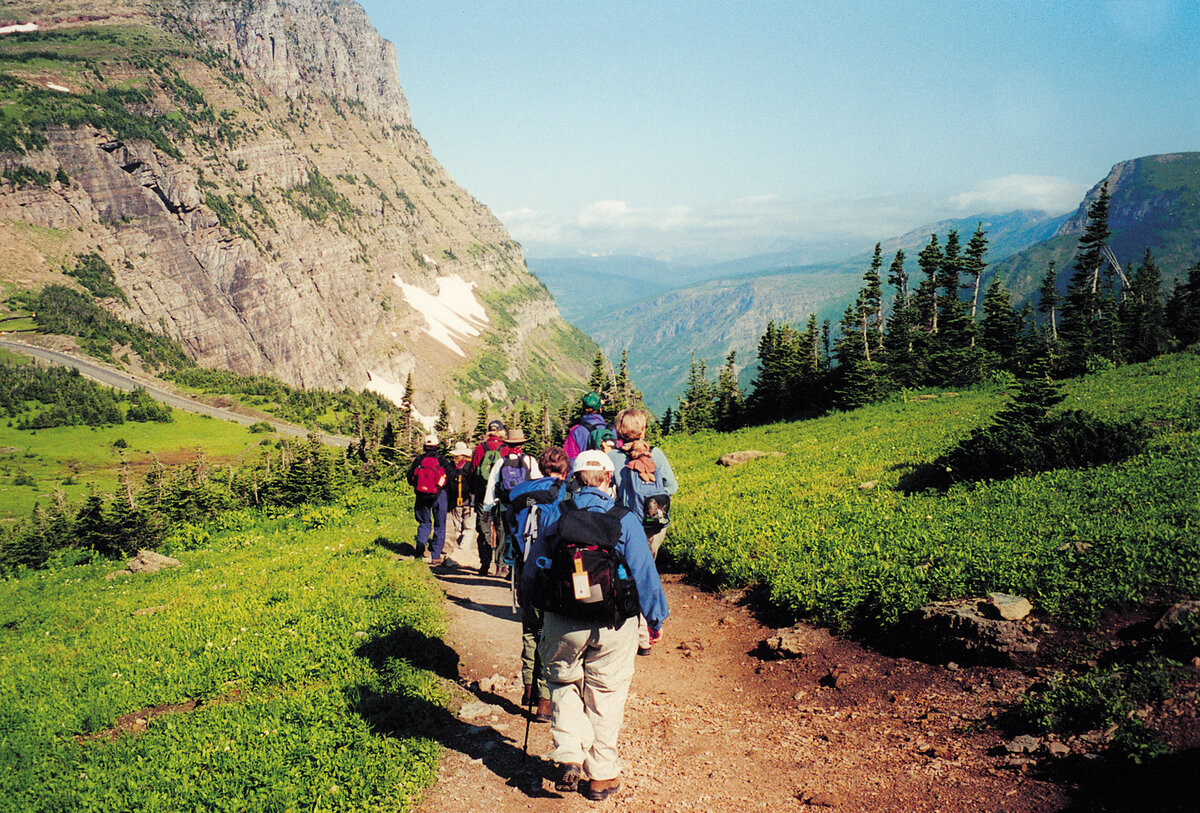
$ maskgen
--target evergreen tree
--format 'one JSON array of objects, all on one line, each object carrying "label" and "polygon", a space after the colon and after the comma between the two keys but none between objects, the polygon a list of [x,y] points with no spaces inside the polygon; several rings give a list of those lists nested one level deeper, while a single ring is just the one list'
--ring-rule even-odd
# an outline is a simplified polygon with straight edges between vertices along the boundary
[{"label": "evergreen tree", "polygon": [[451,427],[450,414],[445,396],[440,399],[437,418],[435,422],[434,429],[435,433],[438,437],[444,447],[448,447]]},{"label": "evergreen tree", "polygon": [[1140,267],[1133,271],[1129,295],[1122,304],[1119,310],[1126,358],[1132,362],[1142,362],[1158,356],[1169,349],[1170,341],[1163,298],[1161,273],[1157,266],[1151,251],[1147,248]]},{"label": "evergreen tree", "polygon": [[403,433],[401,447],[405,457],[411,457],[415,450],[414,407],[413,402],[415,391],[411,372],[407,377],[401,405],[401,425]]},{"label": "evergreen tree", "polygon": [[908,276],[904,268],[905,255],[903,250],[898,250],[889,268],[888,281],[896,290],[891,313],[885,326],[884,349],[886,356],[886,375],[895,387],[911,387],[923,377],[916,367],[914,345],[918,338],[916,332],[918,314],[908,287]]},{"label": "evergreen tree", "polygon": [[472,435],[468,439],[469,442],[476,443],[481,442],[487,433],[487,426],[490,421],[489,415],[490,407],[490,403],[489,399],[485,397],[480,406],[476,422],[472,431]]},{"label": "evergreen tree", "polygon": [[593,368],[588,383],[589,389],[603,395],[605,390],[609,388],[609,379],[607,373],[605,360],[602,351],[597,350],[593,362]]},{"label": "evergreen tree", "polygon": [[664,413],[660,421],[661,430],[663,435],[669,435],[675,430],[674,419],[674,412],[669,406]]},{"label": "evergreen tree", "polygon": [[707,375],[707,363],[702,359],[697,360],[694,351],[691,357],[687,386],[683,395],[679,399],[679,406],[676,418],[677,430],[689,433],[714,428],[715,424],[713,386]]},{"label": "evergreen tree", "polygon": [[1037,308],[1038,312],[1042,314],[1049,326],[1048,344],[1055,345],[1058,341],[1058,326],[1057,309],[1061,301],[1056,282],[1055,262],[1050,260],[1045,274],[1039,288],[1039,300]]},{"label": "evergreen tree", "polygon": [[971,322],[976,322],[979,297],[979,292],[981,277],[986,267],[984,259],[988,244],[986,234],[979,223],[967,246],[962,263],[962,271],[970,281],[968,286],[971,290],[969,314]]},{"label": "evergreen tree", "polygon": [[741,425],[742,413],[744,406],[742,393],[738,382],[736,368],[736,351],[730,351],[723,366],[718,375],[716,400],[716,427],[722,431],[729,431]]},{"label": "evergreen tree", "polygon": [[918,326],[928,334],[936,334],[939,328],[938,319],[938,277],[942,267],[942,254],[937,235],[931,234],[930,242],[918,253],[918,263],[923,275],[916,294],[916,304],[918,316]]},{"label": "evergreen tree", "polygon": [[1167,318],[1170,332],[1181,347],[1186,347],[1200,340],[1200,260],[1188,269],[1186,280],[1181,280],[1174,289],[1167,305]]},{"label": "evergreen tree", "polygon": [[930,338],[927,352],[929,368],[928,382],[945,386],[962,386],[978,382],[981,372],[978,355],[973,346],[973,329],[961,296],[961,270],[962,262],[957,231],[951,230],[948,235],[937,274],[937,330]]},{"label": "evergreen tree", "polygon": [[1107,243],[1110,233],[1108,226],[1109,195],[1107,185],[1103,185],[1097,198],[1089,207],[1087,213],[1087,225],[1078,245],[1074,263],[1074,268],[1063,303],[1059,333],[1064,353],[1064,362],[1067,372],[1077,374],[1084,371],[1091,358],[1101,354],[1105,348],[1102,328],[1101,268],[1105,261]]},{"label": "evergreen tree", "polygon": [[980,324],[980,347],[984,354],[984,366],[991,370],[1007,370],[1015,373],[1017,366],[1021,321],[1012,308],[1010,293],[1002,280],[996,277],[988,287],[983,304],[983,317]]}]

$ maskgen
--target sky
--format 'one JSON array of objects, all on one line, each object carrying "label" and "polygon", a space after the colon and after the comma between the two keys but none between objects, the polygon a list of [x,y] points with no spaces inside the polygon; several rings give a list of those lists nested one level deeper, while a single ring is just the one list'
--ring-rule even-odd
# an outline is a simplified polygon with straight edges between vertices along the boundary
[{"label": "sky", "polygon": [[1023,208],[1067,212],[1120,161],[1152,154],[1200,150],[1200,4],[1190,0],[979,0],[975,2],[858,0],[595,2],[505,2],[442,0],[360,0],[377,30],[397,47],[399,75],[416,126],[454,179],[494,212],[531,257],[625,254],[672,260],[721,260],[802,246],[848,245],[856,251],[935,220]]}]

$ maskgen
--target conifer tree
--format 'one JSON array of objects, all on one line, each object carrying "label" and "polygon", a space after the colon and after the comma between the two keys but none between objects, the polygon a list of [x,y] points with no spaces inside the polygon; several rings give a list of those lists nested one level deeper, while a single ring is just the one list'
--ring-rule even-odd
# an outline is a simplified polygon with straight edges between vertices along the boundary
[{"label": "conifer tree", "polygon": [[450,415],[446,399],[443,395],[440,401],[436,420],[434,426],[435,433],[444,447],[448,446],[451,427]]},{"label": "conifer tree", "polygon": [[410,457],[415,452],[414,427],[414,407],[413,400],[415,392],[411,371],[407,377],[401,404],[401,423],[404,436],[401,447],[406,457]]},{"label": "conifer tree", "polygon": [[915,365],[914,344],[917,339],[916,332],[917,313],[908,286],[908,276],[904,268],[905,255],[903,250],[898,250],[889,268],[888,282],[897,289],[891,312],[885,327],[884,348],[886,356],[886,374],[894,386],[903,387],[913,386],[921,377]]},{"label": "conifer tree", "polygon": [[1050,260],[1044,277],[1039,288],[1039,300],[1037,309],[1049,323],[1049,336],[1048,343],[1053,345],[1058,343],[1058,326],[1057,309],[1062,300],[1057,288],[1055,266],[1054,260]]},{"label": "conifer tree", "polygon": [[1105,260],[1105,251],[1110,233],[1108,226],[1109,195],[1106,183],[1087,210],[1087,225],[1078,245],[1074,263],[1074,268],[1062,307],[1062,319],[1059,332],[1064,352],[1064,362],[1069,373],[1077,374],[1085,370],[1090,359],[1104,351],[1104,338],[1101,324],[1102,312],[1101,282],[1100,273]]},{"label": "conifer tree", "polygon": [[1167,317],[1169,329],[1178,344],[1182,347],[1186,347],[1200,340],[1200,260],[1188,269],[1186,279],[1179,282],[1174,289],[1167,305]]},{"label": "conifer tree", "polygon": [[685,392],[679,399],[679,407],[677,412],[676,423],[679,430],[688,433],[713,428],[715,424],[713,391],[712,382],[708,379],[706,362],[702,359],[697,360],[693,350],[689,369],[688,382]]},{"label": "conifer tree", "polygon": [[487,433],[487,427],[490,420],[489,416],[490,406],[490,402],[486,395],[480,406],[476,422],[472,431],[472,435],[467,440],[473,443],[481,442]]},{"label": "conifer tree", "polygon": [[928,349],[929,382],[947,386],[959,386],[971,384],[979,380],[980,370],[978,355],[972,345],[972,326],[961,298],[961,268],[962,262],[957,231],[951,230],[948,234],[937,276],[938,295],[937,300],[937,332],[931,338]]},{"label": "conifer tree", "polygon": [[386,424],[380,440],[380,457],[387,461],[392,461],[396,459],[396,434],[393,422],[389,420]]},{"label": "conifer tree", "polygon": [[980,323],[980,347],[984,353],[984,365],[986,369],[1016,371],[1021,323],[1011,304],[1011,295],[1001,279],[995,278],[989,286],[983,302],[983,317]]},{"label": "conifer tree", "polygon": [[741,425],[744,400],[737,378],[736,363],[736,351],[730,351],[723,366],[718,375],[716,400],[716,427],[722,431],[729,431]]},{"label": "conifer tree", "polygon": [[607,371],[607,366],[602,351],[598,350],[597,351],[593,361],[593,368],[588,383],[590,390],[595,391],[603,397],[606,390],[610,389],[611,383]]},{"label": "conifer tree", "polygon": [[1157,356],[1169,350],[1170,340],[1166,320],[1166,310],[1163,302],[1161,273],[1149,248],[1147,248],[1140,266],[1133,272],[1129,294],[1120,307],[1120,317],[1126,358],[1132,362],[1142,362]]},{"label": "conifer tree", "polygon": [[916,294],[916,304],[918,315],[918,324],[927,334],[936,334],[939,328],[938,319],[937,283],[942,264],[942,254],[937,235],[931,234],[930,242],[918,253],[918,263],[923,275]]},{"label": "conifer tree", "polygon": [[962,273],[968,277],[971,292],[969,314],[971,322],[976,322],[981,277],[986,267],[984,259],[988,244],[985,231],[981,228],[983,223],[979,223],[966,248],[962,263]]},{"label": "conifer tree", "polygon": [[664,413],[660,421],[660,427],[663,435],[670,435],[675,430],[674,413],[672,409],[669,406]]}]

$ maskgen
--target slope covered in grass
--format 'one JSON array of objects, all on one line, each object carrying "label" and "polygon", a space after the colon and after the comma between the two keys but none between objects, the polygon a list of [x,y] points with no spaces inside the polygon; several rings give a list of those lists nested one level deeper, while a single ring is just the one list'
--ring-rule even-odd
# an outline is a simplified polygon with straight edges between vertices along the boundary
[{"label": "slope covered in grass", "polygon": [[[731,584],[764,584],[774,603],[796,615],[843,628],[859,623],[887,626],[929,601],[1000,591],[1028,596],[1040,612],[1069,622],[1088,623],[1109,606],[1194,593],[1200,578],[1200,356],[1181,354],[1064,383],[1061,410],[1078,409],[1110,418],[1145,420],[1154,432],[1146,451],[1118,464],[953,486],[945,491],[904,491],[911,476],[990,419],[1008,399],[1007,392],[990,388],[923,399],[908,397],[811,421],[760,427],[727,434],[671,438],[665,447],[682,484],[668,549],[674,556]],[[715,464],[723,453],[746,449],[782,452],[729,469]]]}]

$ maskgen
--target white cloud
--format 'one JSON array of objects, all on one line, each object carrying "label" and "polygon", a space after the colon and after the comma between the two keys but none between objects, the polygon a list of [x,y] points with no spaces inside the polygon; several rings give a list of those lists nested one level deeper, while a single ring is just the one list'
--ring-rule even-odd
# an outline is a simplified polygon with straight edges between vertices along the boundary
[{"label": "white cloud", "polygon": [[965,213],[988,213],[1010,211],[1016,209],[1037,209],[1055,213],[1068,211],[1076,207],[1087,190],[1086,185],[1051,176],[1010,175],[982,182],[970,190],[951,196],[950,205]]}]

